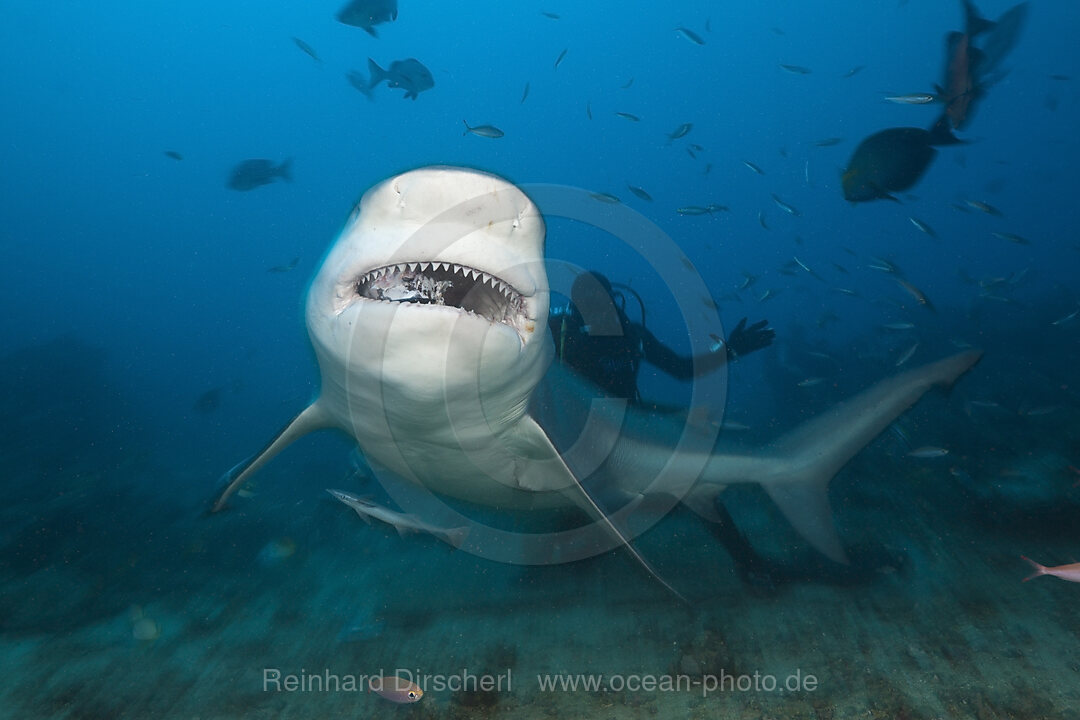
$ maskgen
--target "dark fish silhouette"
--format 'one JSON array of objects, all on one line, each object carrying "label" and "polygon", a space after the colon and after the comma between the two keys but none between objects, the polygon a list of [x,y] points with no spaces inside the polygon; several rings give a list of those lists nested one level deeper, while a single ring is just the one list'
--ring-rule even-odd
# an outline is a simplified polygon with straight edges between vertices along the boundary
[{"label": "dark fish silhouette", "polygon": [[218,409],[221,403],[222,391],[222,387],[216,387],[206,391],[200,395],[193,405],[193,409],[202,414],[208,414]]},{"label": "dark fish silhouette", "polygon": [[370,58],[368,62],[370,76],[368,88],[373,88],[381,82],[385,81],[390,88],[399,88],[405,90],[404,98],[417,99],[418,93],[430,89],[434,86],[434,80],[429,70],[421,63],[413,58],[392,62],[386,71]]},{"label": "dark fish silhouette", "polygon": [[174,160],[179,161],[183,160],[183,156],[179,152],[171,150],[166,150],[168,151],[164,151],[164,155]]},{"label": "dark fish silhouette", "polygon": [[266,272],[273,273],[284,273],[293,270],[298,265],[300,258],[295,256],[289,263],[283,265],[279,265],[268,268]]},{"label": "dark fish silhouette", "polygon": [[317,62],[321,63],[322,61],[316,52],[308,43],[297,37],[293,36],[292,39],[297,47],[303,52]]},{"label": "dark fish silhouette", "polygon": [[226,185],[230,189],[238,191],[248,191],[274,182],[279,178],[291,183],[291,158],[284,160],[280,165],[275,165],[272,161],[264,159],[250,159],[241,162],[233,168]]},{"label": "dark fish silhouette", "polygon": [[930,130],[909,127],[885,129],[864,139],[856,148],[841,179],[845,199],[854,202],[882,199],[897,200],[891,193],[907,190],[917,183],[937,153],[934,147],[961,142],[950,131],[948,117],[944,113]]},{"label": "dark fish silhouette", "polygon": [[373,26],[395,20],[398,13],[397,0],[352,0],[337,13],[337,20],[344,24],[361,28],[374,37],[378,37],[378,33]]}]

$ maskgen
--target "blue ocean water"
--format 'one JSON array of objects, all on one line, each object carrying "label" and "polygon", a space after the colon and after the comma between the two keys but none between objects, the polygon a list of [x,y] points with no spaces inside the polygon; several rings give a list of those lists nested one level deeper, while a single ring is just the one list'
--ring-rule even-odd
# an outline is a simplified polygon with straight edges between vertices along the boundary
[{"label": "blue ocean water", "polygon": [[[408,2],[373,35],[335,20],[343,2],[181,4],[7,0],[0,9],[0,194],[4,208],[0,270],[5,498],[0,536],[0,651],[6,659],[0,706],[11,717],[302,717],[403,710],[439,717],[633,716],[832,717],[1071,717],[1080,667],[1074,586],[1049,577],[1025,585],[1023,554],[1050,566],[1076,562],[1080,471],[1078,365],[1077,51],[1080,10],[1060,0],[1032,0],[1019,38],[962,128],[899,201],[845,202],[840,177],[861,140],[887,127],[931,127],[943,106],[886,103],[885,96],[933,92],[945,74],[947,32],[965,30],[960,2],[569,4]],[[392,501],[355,471],[348,437],[330,432],[307,436],[265,468],[227,513],[205,517],[223,472],[261,447],[317,393],[319,378],[301,312],[307,285],[362,192],[388,177],[435,163],[480,169],[524,186],[555,185],[612,195],[672,239],[712,294],[725,328],[767,318],[777,340],[729,368],[726,440],[753,451],[878,380],[972,346],[986,354],[949,394],[930,394],[841,470],[829,494],[854,570],[832,567],[812,552],[755,484],[731,488],[723,501],[752,544],[787,569],[771,582],[747,582],[710,526],[681,509],[634,542],[691,603],[680,604],[622,552],[549,568],[501,565],[423,537],[366,525],[323,492],[344,484]],[[691,351],[676,289],[655,271],[656,258],[575,220],[548,217],[548,257],[603,272],[643,297],[649,330],[682,353]],[[512,692],[430,691],[411,709],[363,694],[268,690],[264,671],[460,673],[466,667],[476,674],[514,672]],[[678,692],[609,686],[609,692],[544,692],[537,677],[545,673],[702,677],[734,674],[790,676],[795,670],[818,678],[815,691]],[[382,84],[366,99],[345,76],[413,57],[430,69],[435,85],[412,100]],[[242,193],[225,185],[235,165],[250,157],[291,162],[291,177]],[[687,403],[689,387],[644,367],[639,385],[646,400]],[[464,122],[501,128],[501,139],[464,134]],[[984,1],[981,15],[998,19],[1012,3]],[[713,203],[729,210],[689,216],[676,210]],[[948,450],[943,457],[910,457],[922,446]],[[493,524],[531,521],[484,510]],[[922,306],[897,276],[932,302]]]}]

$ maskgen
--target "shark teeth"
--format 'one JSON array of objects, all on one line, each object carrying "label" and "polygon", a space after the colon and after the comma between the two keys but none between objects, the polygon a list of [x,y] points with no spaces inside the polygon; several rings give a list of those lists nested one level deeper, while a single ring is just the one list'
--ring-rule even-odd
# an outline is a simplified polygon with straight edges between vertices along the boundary
[{"label": "shark teeth", "polygon": [[436,262],[407,262],[378,267],[366,272],[356,279],[353,285],[356,295],[369,300],[451,306],[495,322],[509,325],[521,332],[529,324],[524,297],[508,283],[495,275],[470,267],[442,261]]}]

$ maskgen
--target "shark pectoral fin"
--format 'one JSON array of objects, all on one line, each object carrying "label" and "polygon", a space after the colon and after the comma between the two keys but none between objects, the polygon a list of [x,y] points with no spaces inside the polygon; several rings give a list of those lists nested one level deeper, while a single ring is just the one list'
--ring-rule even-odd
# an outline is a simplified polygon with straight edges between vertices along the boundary
[{"label": "shark pectoral fin", "polygon": [[791,482],[764,485],[764,489],[796,531],[813,547],[834,562],[848,565],[848,558],[836,530],[827,493],[832,474],[831,469],[826,469],[815,476],[794,478]]},{"label": "shark pectoral fin", "polygon": [[685,597],[663,578],[637,550],[626,536],[612,521],[592,497],[564,461],[546,433],[531,417],[525,415],[507,437],[515,454],[522,461],[517,463],[515,477],[520,487],[533,490],[561,492],[616,539],[652,577],[682,601],[688,603]]},{"label": "shark pectoral fin", "polygon": [[544,430],[538,425],[534,419],[526,415],[504,436],[513,458],[513,483],[519,488],[536,492],[555,491],[564,491],[567,487],[580,488],[580,484],[566,464]]},{"label": "shark pectoral fin", "polygon": [[271,440],[263,450],[232,468],[223,476],[222,481],[229,483],[209,511],[215,513],[221,510],[230,496],[246,483],[249,478],[282,450],[295,440],[313,431],[332,426],[332,422],[317,400],[305,409]]}]

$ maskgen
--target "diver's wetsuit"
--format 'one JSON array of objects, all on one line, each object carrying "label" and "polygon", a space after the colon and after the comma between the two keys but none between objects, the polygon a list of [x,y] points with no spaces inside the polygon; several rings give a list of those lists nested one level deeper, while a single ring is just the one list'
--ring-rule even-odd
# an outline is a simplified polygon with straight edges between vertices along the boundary
[{"label": "diver's wetsuit", "polygon": [[[683,357],[662,343],[642,324],[630,321],[621,306],[614,303],[610,283],[599,274],[585,273],[575,282],[572,294],[575,302],[565,307],[551,309],[549,324],[555,344],[557,360],[593,383],[609,396],[628,399],[632,404],[642,404],[636,378],[642,362],[646,361],[677,379],[685,380],[711,372],[737,356],[728,342],[719,350],[695,357]],[[720,520],[712,530],[734,559],[738,573],[744,581],[760,587],[772,587],[771,562],[758,554],[738,529],[722,502],[717,498],[714,504]],[[739,336],[745,349],[743,354],[767,346],[774,337],[765,320],[745,330],[745,318],[731,335],[732,340]],[[592,322],[587,323],[578,308],[590,305],[594,309],[587,313]]]},{"label": "diver's wetsuit", "polygon": [[591,330],[574,306],[553,311],[550,322],[558,360],[589,380],[610,396],[626,398],[635,403],[641,402],[636,380],[643,359],[674,378],[684,380],[716,370],[728,360],[728,354],[721,352],[711,352],[694,358],[681,356],[662,343],[643,325],[629,321],[621,310],[619,334],[597,334]]}]

